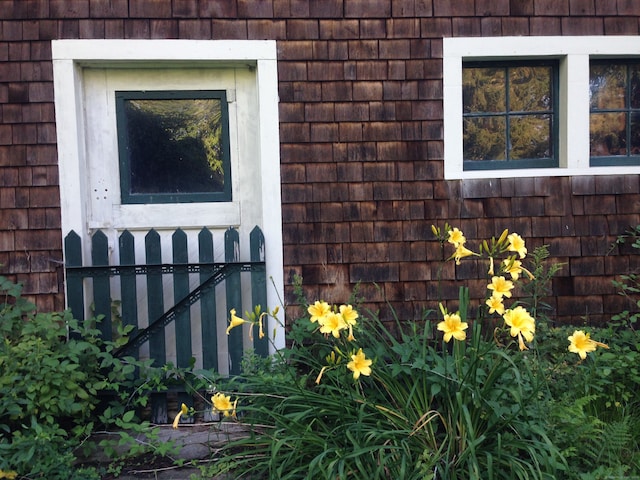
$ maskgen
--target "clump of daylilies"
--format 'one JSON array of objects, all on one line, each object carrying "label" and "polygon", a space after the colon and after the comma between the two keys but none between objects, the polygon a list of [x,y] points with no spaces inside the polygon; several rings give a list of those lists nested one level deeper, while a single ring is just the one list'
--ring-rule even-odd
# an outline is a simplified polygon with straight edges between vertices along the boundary
[{"label": "clump of daylilies", "polygon": [[[358,312],[350,305],[331,306],[326,301],[317,301],[307,309],[310,316],[310,322],[318,325],[319,332],[330,338],[338,339],[342,337],[345,332],[347,342],[355,341],[353,330],[357,324]],[[316,379],[316,384],[319,384],[325,371],[338,366],[345,357],[350,359],[346,366],[353,374],[353,379],[358,380],[361,375],[367,376],[371,375],[371,368],[372,360],[367,359],[361,347],[356,352],[354,348],[350,353],[345,353],[336,345],[333,350],[326,358],[327,364],[321,370]]]},{"label": "clump of daylilies", "polygon": [[[466,239],[462,231],[457,228],[451,228],[447,223],[443,231],[432,225],[432,230],[442,243],[452,244],[455,249],[449,260],[454,260],[456,265],[460,265],[461,259],[470,256],[485,257],[489,260],[487,273],[491,280],[487,287],[489,294],[485,302],[489,314],[496,314],[502,316],[511,336],[518,339],[519,350],[527,350],[527,344],[533,341],[535,330],[535,320],[525,308],[515,302],[508,309],[505,305],[506,300],[511,298],[515,283],[523,276],[534,279],[533,274],[523,266],[522,261],[527,256],[527,249],[521,236],[516,233],[509,233],[506,228],[498,239],[485,240],[480,244],[478,253],[465,247]],[[444,306],[439,304],[443,319],[436,328],[444,333],[443,340],[448,343],[453,338],[460,341],[465,341],[468,323],[463,321],[459,312],[449,313]],[[588,352],[595,351],[597,347],[609,348],[605,344],[592,340],[589,335],[577,329],[568,339],[570,343],[568,350],[579,355],[584,360]],[[505,254],[506,258],[499,260]]]}]

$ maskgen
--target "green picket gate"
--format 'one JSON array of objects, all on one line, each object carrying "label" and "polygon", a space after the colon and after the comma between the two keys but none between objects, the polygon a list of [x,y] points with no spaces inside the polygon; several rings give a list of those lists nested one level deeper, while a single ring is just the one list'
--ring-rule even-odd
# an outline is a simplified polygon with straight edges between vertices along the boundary
[{"label": "green picket gate", "polygon": [[[173,322],[175,330],[175,365],[185,369],[191,365],[194,354],[192,343],[192,330],[198,327],[202,346],[200,354],[203,368],[220,371],[218,346],[227,341],[228,363],[222,370],[232,375],[240,373],[244,350],[242,329],[235,329],[223,337],[218,334],[220,321],[226,326],[229,310],[233,308],[240,314],[243,310],[242,294],[250,284],[251,304],[267,308],[266,273],[264,258],[264,235],[257,225],[250,233],[250,261],[240,261],[240,244],[238,230],[230,228],[224,232],[224,262],[215,262],[213,235],[209,229],[203,228],[197,235],[198,263],[189,263],[188,235],[179,228],[171,234],[172,263],[163,263],[160,233],[152,229],[144,235],[144,258],[141,262],[136,256],[136,236],[125,229],[118,238],[118,262],[110,261],[110,249],[107,235],[98,229],[91,237],[89,266],[84,263],[81,237],[73,230],[64,238],[67,304],[76,319],[84,322],[88,317],[103,316],[98,325],[103,339],[110,340],[114,339],[115,313],[119,316],[123,325],[132,325],[135,329],[129,334],[127,343],[114,353],[118,356],[130,355],[138,357],[141,346],[148,342],[148,354],[156,367],[167,363],[166,327]],[[154,394],[151,399],[152,419],[155,423],[166,423],[168,419],[166,394]],[[269,342],[255,331],[253,337],[253,348],[258,355],[267,356]],[[147,318],[143,319],[138,307],[142,301],[146,306]],[[227,305],[219,305],[221,298]],[[223,318],[216,312],[225,312]],[[168,282],[172,287],[164,288]]]}]

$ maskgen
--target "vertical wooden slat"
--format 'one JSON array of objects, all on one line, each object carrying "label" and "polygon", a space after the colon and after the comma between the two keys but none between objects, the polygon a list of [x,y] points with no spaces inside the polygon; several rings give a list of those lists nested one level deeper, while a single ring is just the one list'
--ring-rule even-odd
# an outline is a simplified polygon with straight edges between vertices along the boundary
[{"label": "vertical wooden slat", "polygon": [[[161,272],[151,272],[147,274],[147,295],[149,322],[150,324],[164,314],[164,304],[162,278]],[[166,364],[165,341],[165,336],[164,329],[162,329],[152,334],[149,340],[149,346],[150,356],[153,361],[154,366],[162,366]],[[150,265],[160,265],[162,262],[160,236],[155,230],[151,230],[145,237],[146,264]],[[155,423],[167,423],[168,417],[166,399],[166,395],[161,393],[151,394],[151,409],[152,421]]]},{"label": "vertical wooden slat", "polygon": [[[187,368],[191,365],[192,353],[190,309],[185,309],[176,316],[175,323],[176,363],[179,368]],[[181,264],[186,265],[188,261],[187,236],[183,230],[177,229],[172,236],[172,244],[173,264],[177,265]],[[180,271],[174,270],[173,279],[174,289],[174,305],[178,303],[189,295],[189,275],[187,271]],[[184,403],[191,406],[193,405],[193,401],[190,395],[182,391],[178,393],[178,405]],[[193,423],[194,417],[183,419],[189,423]]]},{"label": "vertical wooden slat", "polygon": [[[147,298],[148,306],[149,324],[164,314],[164,302],[162,276],[161,272],[151,272],[147,274]],[[145,237],[145,243],[146,263],[149,265],[160,265],[162,262],[160,237],[158,233],[152,228]],[[154,366],[162,366],[166,363],[165,342],[164,328],[152,335],[149,341],[150,351],[150,356],[154,360]]]},{"label": "vertical wooden slat", "polygon": [[[260,305],[263,312],[267,312],[269,308],[267,304],[266,277],[266,270],[264,265],[253,265],[251,272],[251,280],[252,306]],[[257,226],[250,232],[250,258],[251,262],[264,262],[264,255],[265,241],[264,236],[260,228]],[[265,337],[260,340],[258,326],[254,326],[253,339],[254,337],[254,349],[257,355],[268,356],[268,336],[270,333],[267,326],[269,317],[265,317],[263,321],[264,323]]]},{"label": "vertical wooden slat", "polygon": [[[190,318],[190,311],[187,309],[178,314],[175,321],[176,355],[177,366],[181,368],[189,367],[192,356],[191,331]],[[177,229],[172,236],[173,264],[188,264],[187,235],[183,230]],[[174,289],[174,306],[189,294],[189,274],[185,270],[184,272],[174,271],[173,277]]]},{"label": "vertical wooden slat", "polygon": [[[229,373],[233,375],[241,373],[241,362],[243,355],[243,328],[234,328],[228,336],[229,360]],[[227,315],[230,309],[235,309],[238,316],[242,316],[241,276],[239,271],[230,274],[225,280],[226,300],[226,309]],[[239,235],[236,229],[230,228],[225,232],[225,263],[239,262]]]},{"label": "vertical wooden slat", "polygon": [[[132,272],[124,273],[121,274],[121,310],[123,325],[132,325],[135,329],[130,333],[133,334],[137,330],[138,324],[137,293],[136,275]],[[119,236],[119,260],[121,265],[135,265],[135,241],[133,236],[127,229]],[[137,351],[133,354],[138,359]]]},{"label": "vertical wooden slat", "polygon": [[[93,278],[93,292],[95,316],[104,316],[98,326],[104,340],[112,340],[111,304],[110,277],[107,275],[100,275]],[[91,255],[93,266],[105,266],[109,265],[109,255],[108,238],[102,231],[97,230],[92,237]]]},{"label": "vertical wooden slat", "polygon": [[[203,368],[218,370],[218,353],[217,340],[216,317],[216,310],[215,289],[212,289],[200,298],[201,320]],[[203,228],[198,234],[199,252],[199,263],[214,263],[214,258],[213,236],[207,228]],[[201,284],[209,278],[214,272],[213,266],[208,269],[202,268],[200,275],[200,282]]]},{"label": "vertical wooden slat", "polygon": [[[82,277],[69,276],[66,280],[67,290],[67,304],[74,318],[81,323],[84,321],[84,296],[83,281]],[[71,267],[82,267],[82,253],[81,240],[77,233],[72,230],[65,238],[64,242],[66,266]]]}]

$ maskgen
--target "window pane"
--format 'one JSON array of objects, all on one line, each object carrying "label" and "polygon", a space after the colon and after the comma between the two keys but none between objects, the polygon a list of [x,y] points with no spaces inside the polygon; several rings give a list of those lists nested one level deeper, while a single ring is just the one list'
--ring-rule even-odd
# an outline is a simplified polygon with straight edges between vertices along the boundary
[{"label": "window pane", "polygon": [[222,192],[224,188],[224,173],[222,149],[221,99],[130,99],[124,101],[128,140],[130,167],[130,194],[169,193]]},{"label": "window pane", "polygon": [[625,90],[626,66],[621,64],[590,64],[590,108],[599,110],[606,109],[621,109],[625,108]]},{"label": "window pane", "polygon": [[633,109],[640,109],[640,64],[629,65],[630,75],[630,107]]},{"label": "window pane", "polygon": [[522,66],[509,68],[510,102],[510,111],[550,111],[552,108],[552,97],[551,93],[552,69],[548,66]]},{"label": "window pane", "polygon": [[[508,168],[532,168],[558,165],[555,156],[555,90],[557,68],[556,64],[541,62],[488,62],[484,64],[468,64],[463,66],[463,152],[465,169]],[[508,160],[523,160],[516,163]]]},{"label": "window pane", "polygon": [[463,112],[467,113],[506,112],[506,93],[505,72],[505,68],[463,68]]},{"label": "window pane", "polygon": [[630,137],[630,155],[640,155],[640,112],[635,112],[631,114]]},{"label": "window pane", "polygon": [[592,113],[590,116],[590,154],[592,157],[601,156],[626,155],[626,123],[627,115],[622,112],[617,113]]},{"label": "window pane", "polygon": [[531,159],[548,158],[552,156],[551,130],[551,117],[548,115],[527,115],[525,116],[513,116],[510,121],[511,139],[512,143],[510,153],[510,159]]},{"label": "window pane", "polygon": [[463,150],[463,155],[465,160],[506,160],[506,122],[505,118],[501,116],[496,117],[472,117],[464,119]]}]

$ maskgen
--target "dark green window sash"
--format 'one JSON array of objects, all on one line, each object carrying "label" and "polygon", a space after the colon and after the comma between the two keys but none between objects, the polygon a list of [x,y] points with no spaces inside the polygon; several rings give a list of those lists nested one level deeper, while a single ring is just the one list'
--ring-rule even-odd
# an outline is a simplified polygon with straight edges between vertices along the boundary
[{"label": "dark green window sash", "polygon": [[[619,108],[609,106],[595,107],[590,104],[590,166],[598,167],[601,166],[635,166],[640,165],[640,154],[632,152],[633,148],[633,134],[632,127],[633,123],[632,118],[640,116],[640,105],[632,105],[631,99],[633,94],[638,95],[636,88],[640,88],[640,79],[635,80],[636,83],[635,88],[630,66],[634,65],[638,66],[640,63],[640,59],[609,59],[607,60],[590,60],[590,67],[605,66],[617,66],[624,67],[624,106]],[[591,128],[591,122],[597,114],[622,114],[626,116],[624,130],[624,137],[626,152],[622,154],[612,155],[593,155],[594,134]],[[592,89],[592,85],[595,81],[591,67],[590,70],[590,100],[594,93]],[[612,128],[611,134],[615,136]]]},{"label": "dark green window sash", "polygon": [[[504,158],[498,158],[472,159],[466,156],[463,160],[463,167],[464,171],[478,170],[514,169],[533,168],[555,168],[559,166],[558,157],[558,81],[558,67],[556,61],[544,61],[533,60],[529,61],[500,61],[464,62],[463,68],[494,68],[502,71],[504,75],[504,87],[503,92],[505,104],[504,109],[499,111],[465,111],[464,98],[463,99],[463,122],[477,120],[495,120],[504,122],[504,135],[501,141],[505,147],[501,150]],[[545,110],[511,110],[510,85],[510,70],[526,66],[533,67],[541,66],[551,68],[550,88],[551,102],[549,108]],[[549,148],[549,156],[534,158],[512,158],[512,143],[511,130],[512,122],[529,117],[531,119],[537,117],[547,116],[550,123],[549,133],[550,137]]]},{"label": "dark green window sash", "polygon": [[[228,202],[232,200],[228,105],[225,91],[216,90],[192,91],[171,90],[167,91],[119,91],[115,93],[121,193],[122,204],[144,204],[210,202]],[[172,134],[163,132],[163,116],[156,112],[146,115],[147,124],[135,124],[127,110],[137,100],[150,104],[154,101],[193,100],[213,100],[219,103],[220,112],[215,124],[218,129],[219,141],[213,142],[199,133],[209,127],[196,128],[197,132],[189,132],[186,123],[183,129],[174,116],[170,130],[181,135],[181,139],[169,138]],[[217,155],[215,160],[217,171],[213,170],[207,148],[215,150]],[[134,157],[142,149],[145,153]],[[165,169],[157,165],[168,165]],[[154,178],[163,179],[156,183]],[[138,175],[135,179],[134,172]]]}]

